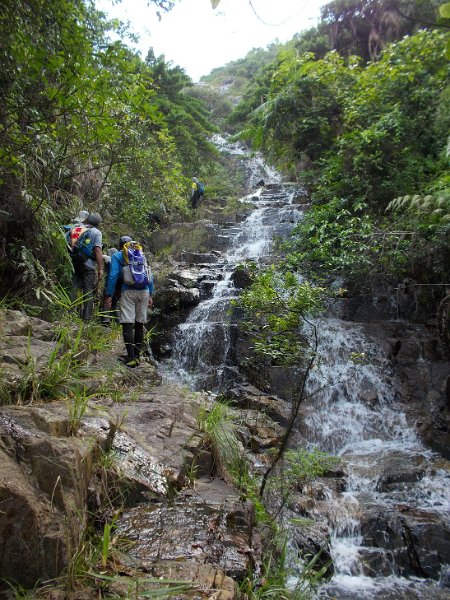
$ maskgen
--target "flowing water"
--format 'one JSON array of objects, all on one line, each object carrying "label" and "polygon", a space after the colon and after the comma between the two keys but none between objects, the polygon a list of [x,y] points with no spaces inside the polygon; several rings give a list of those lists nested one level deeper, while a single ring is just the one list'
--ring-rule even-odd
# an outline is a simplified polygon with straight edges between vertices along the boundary
[{"label": "flowing water", "polygon": [[[347,472],[345,493],[335,494],[328,489],[330,501],[322,510],[331,535],[331,555],[335,572],[331,582],[320,588],[319,598],[371,598],[409,599],[450,597],[445,590],[428,585],[418,577],[405,577],[404,556],[400,556],[400,545],[395,527],[402,523],[402,511],[420,521],[434,523],[448,530],[450,526],[450,474],[449,463],[425,448],[418,438],[414,427],[409,424],[401,402],[402,390],[382,350],[367,338],[359,326],[329,319],[321,322],[318,354],[321,358],[309,381],[309,391],[322,390],[306,405],[303,436],[310,445],[342,458]],[[433,543],[427,551],[432,555]],[[400,528],[401,535],[407,529]]]},{"label": "flowing water", "polygon": [[[296,188],[292,186],[285,187],[281,185],[279,175],[264,163],[259,155],[246,160],[247,178],[251,190],[261,179],[274,187],[270,189],[260,187],[241,200],[244,207],[249,201],[255,207],[246,219],[232,228],[223,230],[231,239],[230,247],[223,255],[220,262],[216,265],[220,270],[210,298],[202,302],[192,310],[186,321],[178,327],[174,333],[174,352],[172,358],[165,363],[163,370],[168,379],[175,379],[196,390],[221,391],[229,376],[231,364],[229,358],[232,341],[229,313],[232,300],[238,297],[232,278],[237,266],[247,261],[262,262],[270,259],[274,238],[286,236],[303,213],[291,203]],[[224,151],[240,156],[246,156],[247,151],[238,144],[230,145],[220,136],[216,136],[216,144]]]},{"label": "flowing water", "polygon": [[[402,388],[382,350],[366,337],[361,326],[325,318],[317,324],[320,334],[318,355],[320,359],[309,380],[309,390],[314,396],[305,404],[303,424],[297,435],[304,446],[314,447],[341,457],[346,471],[345,492],[323,488],[319,517],[329,529],[334,575],[330,581],[319,588],[317,598],[349,600],[365,599],[408,600],[450,598],[450,592],[408,572],[402,566],[401,536],[411,529],[406,516],[413,515],[416,524],[431,522],[430,535],[437,529],[450,531],[450,472],[449,463],[426,449],[419,440],[402,404]],[[201,302],[174,332],[174,354],[165,366],[165,377],[186,383],[193,389],[219,392],[236,369],[230,359],[234,334],[229,322],[230,302],[237,296],[232,277],[237,265],[247,260],[263,263],[269,262],[275,236],[286,236],[303,214],[292,202],[296,188],[281,185],[278,175],[266,167],[259,156],[246,161],[251,188],[262,178],[266,184],[242,200],[251,200],[254,208],[245,221],[232,228],[230,246],[215,267],[219,272],[211,297]],[[246,149],[239,146],[230,147],[222,137],[215,140],[222,150],[246,157]],[[420,559],[433,562],[433,542]]]}]

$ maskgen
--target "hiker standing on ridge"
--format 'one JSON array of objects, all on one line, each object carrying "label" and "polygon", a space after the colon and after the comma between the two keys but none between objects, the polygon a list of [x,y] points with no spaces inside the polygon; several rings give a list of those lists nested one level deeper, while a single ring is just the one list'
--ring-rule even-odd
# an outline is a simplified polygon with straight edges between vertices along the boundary
[{"label": "hiker standing on ridge", "polygon": [[198,207],[200,200],[204,193],[204,185],[199,181],[197,177],[192,177],[191,194],[191,205],[194,210]]},{"label": "hiker standing on ridge", "polygon": [[121,273],[123,280],[121,287],[120,308],[119,320],[122,326],[123,337],[127,354],[125,358],[125,365],[131,368],[139,366],[144,338],[144,328],[147,321],[147,311],[153,304],[152,295],[154,287],[153,278],[140,244],[134,241],[129,241],[123,244],[123,248],[112,256],[110,270],[106,288],[106,295],[104,305],[104,310],[111,310],[112,300]]},{"label": "hiker standing on ridge", "polygon": [[[71,257],[74,270],[72,281],[72,290],[71,297],[72,301],[77,299],[79,291],[81,290],[82,296],[81,317],[86,322],[92,318],[94,299],[94,291],[96,287],[96,277],[97,273],[99,282],[103,276],[104,264],[102,250],[102,234],[98,227],[101,222],[101,216],[97,213],[88,213],[84,221],[79,224],[75,224],[66,235],[66,239]],[[83,218],[87,211],[80,211],[79,218]]]}]

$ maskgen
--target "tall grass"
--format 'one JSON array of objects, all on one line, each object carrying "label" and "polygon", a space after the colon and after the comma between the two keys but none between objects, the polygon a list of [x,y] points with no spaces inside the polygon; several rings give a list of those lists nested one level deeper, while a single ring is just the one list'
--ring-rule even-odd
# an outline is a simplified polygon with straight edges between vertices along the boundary
[{"label": "tall grass", "polygon": [[316,566],[322,552],[320,551],[301,567],[291,565],[289,561],[287,535],[281,531],[281,534],[276,534],[272,540],[271,549],[265,553],[265,560],[259,575],[250,575],[239,585],[243,600],[311,600],[315,589],[324,576],[329,567],[329,563],[320,567]]},{"label": "tall grass", "polygon": [[235,483],[234,476],[237,467],[242,461],[244,451],[236,435],[236,427],[233,421],[233,417],[229,405],[225,402],[217,400],[210,406],[203,404],[198,407],[196,418],[198,430],[203,434],[203,442],[205,446],[209,447],[212,453],[214,461],[214,465],[220,475],[226,480],[231,483]]},{"label": "tall grass", "polygon": [[43,366],[39,366],[36,358],[31,352],[31,344],[29,339],[27,360],[22,369],[21,376],[17,382],[15,392],[17,403],[22,404],[29,404],[36,402],[57,400],[68,395],[80,385],[80,380],[86,373],[86,367],[77,360],[77,350],[62,353],[62,342],[58,342]]},{"label": "tall grass", "polygon": [[86,362],[88,357],[110,350],[119,335],[118,327],[105,328],[95,322],[85,323],[76,315],[76,308],[83,299],[72,301],[64,288],[56,286],[50,293],[54,301],[54,312],[59,315],[59,319],[54,327],[53,334],[56,344],[44,364],[36,358],[32,351],[31,336],[29,335],[25,364],[20,360],[16,360],[20,371],[18,379],[11,385],[4,382],[0,385],[0,405],[15,403],[26,404],[58,400],[70,396],[73,400],[72,407],[75,412],[79,409],[79,393],[83,389],[82,380],[90,373]]}]

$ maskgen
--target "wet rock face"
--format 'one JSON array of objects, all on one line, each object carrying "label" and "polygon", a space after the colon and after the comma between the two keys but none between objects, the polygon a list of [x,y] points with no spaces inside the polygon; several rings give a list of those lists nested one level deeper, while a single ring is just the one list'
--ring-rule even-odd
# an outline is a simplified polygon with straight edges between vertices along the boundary
[{"label": "wet rock face", "polygon": [[308,205],[310,202],[309,194],[308,194],[307,190],[301,188],[296,190],[292,199],[292,203],[294,204],[301,205]]},{"label": "wet rock face", "polygon": [[194,489],[185,491],[169,506],[137,507],[123,514],[118,523],[118,532],[125,535],[134,542],[130,555],[143,567],[171,560],[212,565],[234,579],[243,580],[250,569],[259,558],[259,539],[253,530],[254,518],[252,504],[243,501],[225,484],[219,480],[207,481],[197,481]]},{"label": "wet rock face", "polygon": [[194,265],[189,267],[184,263],[183,262],[169,273],[163,276],[159,275],[156,285],[154,301],[154,306],[164,318],[174,312],[181,311],[180,321],[184,318],[181,316],[186,314],[186,309],[189,309],[198,304],[200,300],[208,297],[215,284],[221,276],[221,271],[217,269],[215,265]]},{"label": "wet rock face", "polygon": [[381,510],[377,507],[372,507],[372,510],[362,522],[362,531],[365,546],[379,548],[388,551],[391,555],[394,568],[397,573],[404,576],[412,576],[438,578],[443,564],[447,564],[450,560],[450,531],[445,522],[434,514],[406,508],[400,513],[394,510]]},{"label": "wet rock face", "polygon": [[[271,394],[284,400],[291,400],[299,391],[303,375],[303,373],[298,367],[280,366],[267,364],[267,360],[255,353],[253,347],[253,342],[250,335],[246,334],[238,324],[235,329],[234,342],[230,350],[230,363],[239,365],[239,369],[248,382],[260,390],[264,394]],[[238,323],[240,318],[238,311],[233,310],[234,320]]]},{"label": "wet rock face", "polygon": [[151,251],[156,254],[160,252],[169,250],[172,257],[178,260],[184,250],[186,238],[190,241],[189,247],[194,251],[203,252],[208,248],[209,242],[215,235],[214,227],[210,221],[200,221],[193,223],[176,223],[151,234],[149,247]]},{"label": "wet rock face", "polygon": [[[167,560],[145,565],[145,573],[143,577],[141,571],[133,567],[133,561],[129,561],[123,566],[123,570],[138,581],[137,586],[133,586],[133,595],[135,595],[134,587],[138,587],[141,592],[139,597],[172,598],[176,600],[237,600],[240,596],[235,582],[232,578],[225,575],[222,570],[216,568],[211,565],[179,560],[175,561]],[[108,586],[112,597],[119,598],[130,598],[130,585],[124,577],[121,582],[115,582]],[[167,595],[163,595],[163,589],[167,589]],[[176,582],[171,584],[166,584],[165,581]],[[174,588],[179,591],[174,593]]]},{"label": "wet rock face", "polygon": [[450,458],[450,412],[448,406],[448,391],[450,384],[450,355],[433,330],[423,325],[411,323],[382,321],[378,323],[365,323],[361,325],[365,333],[379,346],[384,349],[386,357],[390,359],[391,367],[403,385],[403,393],[407,414],[411,422],[415,424],[420,435],[426,444],[446,458]]},{"label": "wet rock face", "polygon": [[187,263],[198,265],[214,264],[217,263],[220,257],[220,252],[199,253],[191,252],[182,252],[181,259]]},{"label": "wet rock face", "polygon": [[187,265],[186,263],[180,263],[168,273],[158,276],[154,300],[155,313],[150,313],[150,325],[155,327],[157,334],[151,341],[152,350],[157,358],[171,356],[172,349],[168,332],[185,320],[188,313],[201,301],[209,297],[217,281],[221,276],[221,270],[214,264]]},{"label": "wet rock face", "polygon": [[50,340],[52,333],[52,327],[50,323],[37,318],[25,315],[19,311],[7,309],[1,311],[0,318],[0,330],[4,336],[23,336],[27,337],[31,335],[34,339]]},{"label": "wet rock face", "polygon": [[364,599],[377,600],[448,600],[449,596],[448,590],[442,589],[436,585],[429,585],[418,582],[402,582],[400,588],[393,583],[385,585],[384,587],[377,585],[376,581],[371,582],[361,578],[355,582],[355,589],[350,589],[344,585],[340,587],[339,582],[332,582],[321,587],[316,596],[317,600],[360,600]]},{"label": "wet rock face", "polygon": [[248,287],[252,284],[253,280],[252,276],[248,269],[244,267],[240,267],[238,266],[235,270],[231,277],[233,283],[236,288],[243,289]]},{"label": "wet rock face", "polygon": [[9,577],[25,585],[33,586],[38,579],[49,579],[58,575],[69,559],[69,550],[76,546],[87,518],[86,503],[87,492],[94,459],[99,447],[106,444],[107,432],[100,427],[96,440],[90,438],[83,441],[79,438],[67,437],[69,422],[66,406],[54,404],[50,407],[5,407],[1,409],[0,420],[0,500],[2,508],[0,512],[0,577]]},{"label": "wet rock face", "polygon": [[21,312],[8,309],[0,312],[0,365],[2,369],[2,378],[5,383],[14,385],[20,375],[22,369],[29,361],[32,356],[38,370],[46,363],[51,353],[56,348],[56,343],[53,339],[53,333],[51,324],[36,318],[25,316]]},{"label": "wet rock face", "polygon": [[64,529],[58,525],[55,516],[63,517],[56,508],[52,511],[48,502],[40,496],[39,492],[31,487],[28,479],[18,464],[4,452],[0,452],[0,501],[2,508],[0,514],[0,574],[2,578],[18,581],[25,586],[33,587],[38,578],[49,579],[57,576],[67,560],[67,540]]},{"label": "wet rock face", "polygon": [[[196,472],[211,474],[214,468],[211,452],[205,449],[194,418],[196,400],[183,394],[178,387],[157,387],[134,389],[134,401],[117,405],[110,401],[91,401],[75,435],[70,436],[70,418],[68,405],[63,403],[26,407],[1,407],[0,415],[0,578],[11,578],[25,586],[33,587],[37,580],[57,577],[68,562],[93,511],[101,520],[105,515],[101,497],[104,493],[104,470],[108,475],[108,508],[115,504],[128,507],[120,524],[121,530],[136,542],[131,555],[123,556],[125,571],[144,580],[152,573],[154,577],[179,578],[188,581],[192,590],[179,595],[180,599],[237,599],[235,578],[244,578],[249,568],[260,561],[259,537],[254,528],[254,516],[251,504],[241,500],[235,491],[222,480],[212,479],[197,481],[192,489],[188,487],[193,464]],[[113,466],[99,469],[96,462],[101,449],[112,452]],[[115,498],[116,485],[121,485],[125,492]],[[167,500],[177,491],[173,504]]]}]

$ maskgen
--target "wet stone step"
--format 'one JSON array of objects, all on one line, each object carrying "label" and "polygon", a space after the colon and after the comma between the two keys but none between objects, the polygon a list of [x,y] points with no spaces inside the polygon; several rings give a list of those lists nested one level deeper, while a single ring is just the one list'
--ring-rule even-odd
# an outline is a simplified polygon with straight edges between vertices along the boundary
[{"label": "wet stone step", "polygon": [[230,237],[231,237],[240,233],[243,230],[239,227],[237,227],[234,225],[233,227],[225,228],[223,228],[223,230],[222,235],[226,235]]},{"label": "wet stone step", "polygon": [[263,192],[263,193],[266,191],[283,191],[284,189],[284,185],[281,183],[270,183],[265,185],[265,189]]},{"label": "wet stone step", "polygon": [[286,199],[276,200],[278,199],[271,199],[269,200],[260,202],[260,207],[276,209],[285,209],[287,204]]},{"label": "wet stone step", "polygon": [[210,247],[214,250],[224,250],[230,245],[231,239],[232,236],[228,235],[222,235],[218,234],[220,235],[216,235],[214,239],[209,242],[209,247]]},{"label": "wet stone step", "polygon": [[199,285],[201,299],[205,299],[211,297],[215,286],[217,282],[218,281],[212,280],[208,280],[204,279],[206,280],[201,281]]},{"label": "wet stone step", "polygon": [[184,251],[181,255],[182,260],[188,263],[199,265],[205,265],[215,263],[218,261],[220,255],[216,252],[205,253],[201,253]]},{"label": "wet stone step", "polygon": [[236,223],[232,221],[228,221],[230,222],[224,222],[219,224],[219,229],[224,229],[226,230],[236,228]]},{"label": "wet stone step", "polygon": [[254,521],[253,507],[250,502],[242,501],[233,489],[221,480],[208,480],[196,480],[195,489],[188,489],[179,494],[174,503],[163,503],[152,505],[140,505],[123,513],[118,522],[117,532],[134,543],[129,554],[144,567],[150,563],[154,564],[163,561],[172,560],[211,565],[221,570],[227,575],[237,580],[243,580],[253,563],[254,556],[259,554],[259,538],[253,529]]}]

